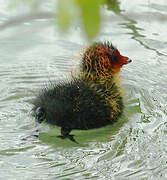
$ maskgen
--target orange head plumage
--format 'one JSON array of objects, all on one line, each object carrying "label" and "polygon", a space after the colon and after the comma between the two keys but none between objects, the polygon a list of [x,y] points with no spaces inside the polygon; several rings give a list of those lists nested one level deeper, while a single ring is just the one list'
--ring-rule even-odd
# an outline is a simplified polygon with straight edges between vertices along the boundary
[{"label": "orange head plumage", "polygon": [[81,67],[83,72],[86,72],[98,75],[106,74],[114,74],[119,72],[121,68],[124,64],[127,64],[132,61],[127,57],[121,55],[117,48],[114,47],[111,43],[107,42],[103,43],[99,42],[95,42],[95,43],[86,49],[86,51],[83,56],[82,60],[82,64]]}]

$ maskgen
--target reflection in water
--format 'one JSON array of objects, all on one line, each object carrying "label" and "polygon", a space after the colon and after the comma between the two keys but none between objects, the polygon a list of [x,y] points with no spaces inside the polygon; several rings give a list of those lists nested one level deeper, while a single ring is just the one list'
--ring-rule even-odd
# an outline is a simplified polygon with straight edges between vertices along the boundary
[{"label": "reflection in water", "polygon": [[60,133],[60,128],[56,127],[50,126],[50,131],[46,133],[40,133],[40,139],[47,143],[52,144],[55,148],[62,147],[71,147],[78,146],[76,147],[89,146],[90,141],[91,142],[110,142],[112,138],[113,135],[117,134],[123,125],[127,122],[128,122],[128,119],[133,117],[133,115],[137,113],[141,113],[140,105],[138,100],[129,100],[129,101],[125,103],[125,107],[124,112],[119,119],[119,120],[111,125],[101,128],[89,130],[74,130],[70,133],[76,136],[75,137],[76,141],[80,144],[77,144],[67,139],[63,140],[59,138],[55,137],[58,136]]},{"label": "reflection in water", "polygon": [[145,30],[136,26],[137,24],[138,23],[134,20],[128,17],[128,18],[125,16],[123,16],[125,20],[126,18],[126,20],[130,22],[128,23],[124,23],[120,24],[122,25],[126,28],[131,30],[133,32],[127,34],[133,35],[131,37],[131,38],[136,40],[136,41],[140,43],[140,45],[141,45],[145,48],[156,52],[158,54],[156,55],[161,55],[165,56],[167,55],[160,52],[156,49],[149,46],[148,44],[144,43],[143,39],[141,39],[145,37],[145,35],[142,35],[141,32],[138,31],[143,31]]}]

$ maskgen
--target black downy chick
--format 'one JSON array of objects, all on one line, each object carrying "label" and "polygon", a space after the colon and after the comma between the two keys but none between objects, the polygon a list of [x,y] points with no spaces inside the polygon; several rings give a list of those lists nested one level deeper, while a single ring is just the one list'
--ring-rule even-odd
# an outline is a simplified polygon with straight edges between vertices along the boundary
[{"label": "black downy chick", "polygon": [[85,130],[89,129],[98,128],[111,124],[118,119],[122,112],[123,108],[123,104],[121,94],[119,89],[119,85],[115,79],[116,74],[119,72],[121,67],[131,61],[128,57],[122,56],[119,52],[111,43],[107,42],[108,43],[95,43],[86,49],[81,61],[80,69],[80,73],[76,76],[72,76],[72,79],[63,81],[60,83],[52,83],[48,88],[44,88],[35,99],[33,103],[33,113],[36,119],[40,124],[44,119],[47,123],[61,127],[61,138],[68,138],[73,141],[76,142],[73,136],[74,135],[70,135],[71,130],[76,129]]}]

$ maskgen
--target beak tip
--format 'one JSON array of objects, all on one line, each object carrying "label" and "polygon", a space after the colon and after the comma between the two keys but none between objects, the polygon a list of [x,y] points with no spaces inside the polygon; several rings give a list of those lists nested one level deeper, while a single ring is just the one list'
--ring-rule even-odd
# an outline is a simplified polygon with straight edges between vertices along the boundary
[{"label": "beak tip", "polygon": [[133,61],[130,59],[128,59],[128,63],[131,63]]}]

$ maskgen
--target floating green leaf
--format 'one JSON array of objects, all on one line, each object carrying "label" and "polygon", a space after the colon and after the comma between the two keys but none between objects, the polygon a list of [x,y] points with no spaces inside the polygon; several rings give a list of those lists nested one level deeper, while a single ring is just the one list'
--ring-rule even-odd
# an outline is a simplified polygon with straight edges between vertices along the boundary
[{"label": "floating green leaf", "polygon": [[[78,17],[78,12],[77,10],[76,12],[77,6],[80,11],[81,15],[81,19],[83,23],[83,28],[89,40],[95,38],[99,31],[100,27],[101,19],[100,10],[100,6],[104,4],[108,6],[108,8],[117,13],[119,13],[120,9],[118,0],[52,0],[53,4],[55,3],[56,5],[53,9],[55,15],[56,13],[55,19],[58,23],[58,27],[63,31],[67,31],[70,26],[74,18]],[[41,9],[40,8],[44,2],[44,0],[27,0],[29,1],[21,0],[14,0],[10,3],[9,7],[12,8],[10,9],[23,6],[28,7],[34,10],[38,9],[39,10]]]},{"label": "floating green leaf", "polygon": [[76,0],[77,3],[81,10],[81,14],[83,23],[84,29],[89,39],[93,39],[98,33],[99,32],[101,19],[100,12],[100,6],[102,1],[98,0]]},{"label": "floating green leaf", "polygon": [[74,10],[75,12],[74,5],[74,1],[72,0],[59,0],[58,3],[58,7],[56,8],[57,10],[57,17],[56,15],[58,22],[58,23],[61,29],[62,30],[64,31],[68,29],[72,20],[74,16]]}]

